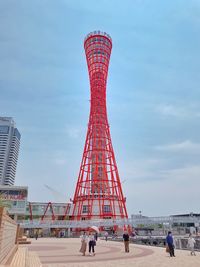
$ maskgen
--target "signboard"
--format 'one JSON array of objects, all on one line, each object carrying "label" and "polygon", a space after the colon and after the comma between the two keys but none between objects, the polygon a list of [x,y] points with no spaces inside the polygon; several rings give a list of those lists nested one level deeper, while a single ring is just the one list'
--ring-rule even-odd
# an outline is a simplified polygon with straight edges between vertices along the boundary
[{"label": "signboard", "polygon": [[28,192],[27,188],[23,187],[25,188],[20,187],[18,188],[14,186],[12,187],[4,187],[6,188],[0,187],[0,199],[4,201],[8,206],[8,212],[11,214],[25,214],[27,202],[27,198]]},{"label": "signboard", "polygon": [[27,189],[19,189],[21,190],[11,189],[13,190],[0,189],[0,198],[4,200],[26,200],[27,198]]}]

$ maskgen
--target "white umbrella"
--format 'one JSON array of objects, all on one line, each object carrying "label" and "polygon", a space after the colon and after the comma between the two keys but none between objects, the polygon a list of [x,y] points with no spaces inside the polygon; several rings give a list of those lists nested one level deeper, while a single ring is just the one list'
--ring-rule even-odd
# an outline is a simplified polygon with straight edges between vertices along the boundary
[{"label": "white umbrella", "polygon": [[93,229],[95,232],[99,233],[99,230],[97,226],[91,226],[90,229]]}]

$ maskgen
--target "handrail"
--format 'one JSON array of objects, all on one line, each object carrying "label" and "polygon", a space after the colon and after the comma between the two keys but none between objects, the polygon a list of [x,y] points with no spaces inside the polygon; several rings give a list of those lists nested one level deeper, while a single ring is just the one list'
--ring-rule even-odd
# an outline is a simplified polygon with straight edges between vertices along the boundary
[{"label": "handrail", "polygon": [[174,223],[199,223],[200,225],[200,218],[193,216],[195,217],[182,217],[165,216],[161,217],[149,217],[145,218],[141,217],[142,218],[120,219],[103,219],[83,220],[79,221],[63,220],[26,220],[16,222],[19,223],[21,228],[77,228],[86,228],[94,225],[100,227],[102,226],[109,227],[116,225],[120,226],[129,225],[135,227],[136,227],[142,224],[143,225],[161,224],[161,223],[165,224],[169,224],[171,225]]}]

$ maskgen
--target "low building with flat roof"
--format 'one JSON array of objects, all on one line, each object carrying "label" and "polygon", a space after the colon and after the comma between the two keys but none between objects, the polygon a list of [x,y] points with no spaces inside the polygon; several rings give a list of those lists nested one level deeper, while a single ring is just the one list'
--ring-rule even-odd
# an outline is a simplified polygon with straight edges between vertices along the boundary
[{"label": "low building with flat roof", "polygon": [[26,209],[28,201],[27,199],[28,197],[28,187],[24,186],[11,186],[1,185],[0,188],[0,197],[2,201],[6,204],[10,217],[17,221],[18,217],[20,216],[24,216],[25,212],[26,214]]}]

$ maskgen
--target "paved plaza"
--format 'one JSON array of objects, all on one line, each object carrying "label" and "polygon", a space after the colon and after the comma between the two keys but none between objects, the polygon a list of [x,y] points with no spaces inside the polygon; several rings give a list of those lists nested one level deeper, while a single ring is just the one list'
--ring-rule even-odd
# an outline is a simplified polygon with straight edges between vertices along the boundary
[{"label": "paved plaza", "polygon": [[130,253],[124,253],[124,246],[122,242],[116,242],[112,241],[98,240],[97,245],[95,248],[96,252],[96,256],[89,256],[88,251],[85,257],[79,252],[80,246],[80,240],[76,238],[72,239],[58,238],[40,238],[37,240],[31,238],[31,244],[27,246],[30,251],[36,251],[44,267],[94,267],[119,267],[123,266],[146,267],[169,267],[167,266],[175,267],[196,267],[200,266],[200,253],[197,253],[196,256],[190,256],[189,251],[184,251],[176,250],[176,258],[170,258],[163,248],[130,244]]}]

